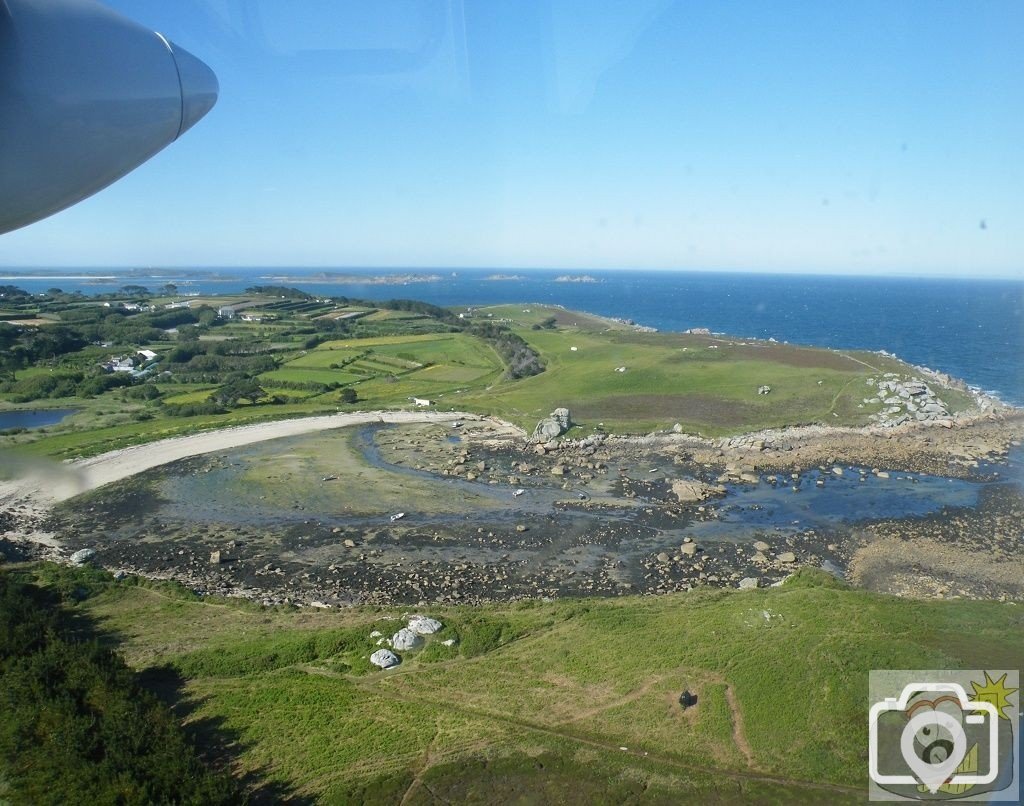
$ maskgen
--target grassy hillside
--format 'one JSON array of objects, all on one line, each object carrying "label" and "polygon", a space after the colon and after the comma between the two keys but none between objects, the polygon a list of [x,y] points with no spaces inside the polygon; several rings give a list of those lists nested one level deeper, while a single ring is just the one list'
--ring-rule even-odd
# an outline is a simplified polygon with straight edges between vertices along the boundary
[{"label": "grassy hillside", "polygon": [[[175,702],[204,743],[229,755],[237,772],[282,791],[326,802],[484,800],[558,800],[570,802],[734,802],[739,797],[768,802],[859,802],[865,781],[867,672],[873,668],[1019,667],[1024,661],[1024,613],[1017,605],[971,601],[909,601],[849,590],[826,574],[804,571],[777,589],[738,592],[705,590],[661,597],[569,600],[430,610],[446,627],[392,671],[375,671],[366,658],[376,647],[373,629],[389,635],[403,625],[400,612],[367,608],[338,611],[267,611],[242,603],[198,600],[173,589],[107,581],[79,591],[78,613]],[[696,692],[699,704],[684,712],[676,701],[683,688]]]},{"label": "grassy hillside", "polygon": [[[539,306],[499,306],[478,310],[475,315],[500,320],[514,329],[540,353],[548,369],[545,373],[488,390],[485,397],[468,395],[464,406],[484,408],[529,428],[557,405],[570,407],[575,419],[589,427],[600,425],[610,431],[643,432],[681,424],[685,431],[712,436],[797,424],[863,425],[882,405],[862,403],[872,389],[864,382],[885,372],[909,373],[906,364],[868,352],[843,352],[713,336],[672,333],[642,333],[615,322],[575,312]],[[942,394],[953,408],[967,405],[968,398],[958,393]],[[770,394],[758,395],[759,386],[771,386]]]}]

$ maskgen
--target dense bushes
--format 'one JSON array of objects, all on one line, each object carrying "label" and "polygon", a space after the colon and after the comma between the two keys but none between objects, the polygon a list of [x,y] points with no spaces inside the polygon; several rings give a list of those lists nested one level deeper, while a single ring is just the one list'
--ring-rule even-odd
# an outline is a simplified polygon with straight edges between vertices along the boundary
[{"label": "dense bushes", "polygon": [[118,656],[94,642],[77,641],[70,633],[56,595],[32,585],[20,583],[0,572],[0,760],[6,791],[3,796],[20,803],[108,803],[131,804],[170,803],[238,803],[240,795],[233,780],[206,768],[166,707],[140,686]]},{"label": "dense bushes", "polygon": [[42,399],[77,397],[93,397],[111,389],[131,386],[134,379],[127,373],[120,373],[88,375],[77,371],[59,372],[38,374],[17,380],[0,383],[0,391],[8,394],[10,402],[21,403]]},{"label": "dense bushes", "polygon": [[227,412],[226,408],[220,404],[211,400],[201,402],[178,404],[166,404],[162,408],[163,413],[169,416],[176,417],[185,417],[207,415],[223,414]]},{"label": "dense bushes", "polygon": [[473,324],[468,328],[468,332],[485,340],[495,349],[507,365],[506,376],[512,379],[527,377],[541,373],[545,368],[538,353],[522,338],[510,330],[494,323],[482,322]]}]

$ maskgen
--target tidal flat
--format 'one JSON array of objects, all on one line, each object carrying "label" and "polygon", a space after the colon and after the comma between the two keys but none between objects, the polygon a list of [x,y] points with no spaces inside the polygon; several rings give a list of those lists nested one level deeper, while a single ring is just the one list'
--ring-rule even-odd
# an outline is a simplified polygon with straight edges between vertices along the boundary
[{"label": "tidal flat", "polygon": [[[785,472],[761,469],[731,482],[727,460],[653,442],[590,437],[553,447],[527,446],[487,421],[409,425],[373,424],[269,441],[176,462],[66,502],[53,513],[52,527],[70,548],[93,548],[98,562],[111,569],[178,580],[202,593],[247,597],[268,604],[467,603],[578,595],[656,594],[702,587],[768,586],[802,566],[820,567],[870,588],[912,595],[1016,597],[1022,594],[1019,523],[1024,522],[1020,451],[944,475],[842,464],[809,466]],[[943,560],[923,564],[929,538],[946,534]]]}]

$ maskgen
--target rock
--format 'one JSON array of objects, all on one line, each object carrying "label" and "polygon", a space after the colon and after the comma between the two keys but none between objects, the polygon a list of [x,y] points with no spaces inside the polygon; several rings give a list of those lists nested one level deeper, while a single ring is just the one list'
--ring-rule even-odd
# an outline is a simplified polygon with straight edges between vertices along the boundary
[{"label": "rock", "polygon": [[559,476],[563,476],[567,473],[568,469],[566,466],[560,464],[554,466],[551,470],[551,475]]},{"label": "rock", "polygon": [[222,564],[223,560],[222,552],[219,550],[215,550],[210,553],[209,561],[211,565],[217,565]]},{"label": "rock", "polygon": [[390,668],[399,665],[401,659],[394,653],[387,649],[380,649],[371,654],[370,661],[372,664],[384,669]]},{"label": "rock", "polygon": [[670,559],[668,554],[664,552],[660,552],[656,558],[658,562],[664,564],[668,563]]},{"label": "rock", "polygon": [[528,531],[526,526],[522,524],[518,524],[516,527],[516,531],[520,533]]},{"label": "rock", "polygon": [[740,580],[737,587],[742,590],[755,589],[759,587],[759,579],[751,577],[747,577]]},{"label": "rock", "polygon": [[392,636],[391,643],[393,648],[400,651],[411,650],[419,647],[423,642],[422,638],[409,628],[402,628]]},{"label": "rock", "polygon": [[677,480],[672,482],[671,488],[673,493],[681,503],[687,503],[702,502],[713,496],[725,495],[726,491],[724,487],[708,485],[698,480]]},{"label": "rock", "polygon": [[757,393],[760,395],[767,395],[772,391],[770,386],[766,385],[763,385],[758,387]]},{"label": "rock", "polygon": [[557,408],[547,417],[539,421],[535,428],[531,440],[537,442],[547,442],[564,434],[572,426],[571,413],[566,407]]},{"label": "rock", "polygon": [[443,646],[452,647],[456,643],[456,639],[452,638],[451,639],[447,639],[441,642]]},{"label": "rock", "polygon": [[354,540],[350,539],[345,539],[342,544],[347,548],[355,548],[356,544]]},{"label": "rock", "polygon": [[418,635],[428,635],[433,634],[441,630],[444,625],[435,619],[420,615],[415,615],[409,618],[408,627],[409,630]]},{"label": "rock", "polygon": [[697,544],[690,542],[692,543],[686,543],[680,546],[680,551],[682,555],[687,556],[694,556],[697,550]]},{"label": "rock", "polygon": [[761,552],[765,552],[770,549],[770,545],[763,541],[757,541],[752,545],[757,551]]},{"label": "rock", "polygon": [[91,561],[96,554],[95,550],[88,548],[75,551],[69,558],[72,563],[78,565],[83,565]]},{"label": "rock", "polygon": [[783,552],[777,555],[778,562],[786,563],[793,563],[796,561],[796,557],[793,552],[787,551],[788,552]]}]

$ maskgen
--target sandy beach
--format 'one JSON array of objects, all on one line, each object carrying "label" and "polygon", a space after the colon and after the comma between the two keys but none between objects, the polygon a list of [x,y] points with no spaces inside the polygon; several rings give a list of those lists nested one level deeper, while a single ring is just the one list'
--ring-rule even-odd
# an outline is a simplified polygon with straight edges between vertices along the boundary
[{"label": "sandy beach", "polygon": [[[58,464],[39,461],[26,465],[24,475],[18,479],[0,482],[0,506],[9,507],[20,506],[34,514],[40,514],[54,504],[74,496],[162,465],[190,457],[229,449],[258,442],[369,423],[427,423],[459,420],[476,421],[487,419],[478,415],[456,412],[420,411],[371,411],[333,414],[254,424],[171,438],[112,451],[90,458]],[[519,433],[513,425],[500,424]]]}]

